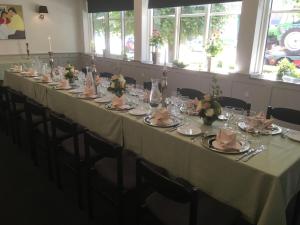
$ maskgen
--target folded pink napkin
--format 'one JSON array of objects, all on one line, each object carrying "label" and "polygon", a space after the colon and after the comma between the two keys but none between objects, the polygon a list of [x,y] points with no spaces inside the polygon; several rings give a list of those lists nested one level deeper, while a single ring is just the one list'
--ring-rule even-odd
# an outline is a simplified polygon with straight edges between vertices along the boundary
[{"label": "folded pink napkin", "polygon": [[153,115],[153,122],[157,125],[167,125],[170,121],[169,122],[170,118],[170,115],[167,109],[166,108],[162,108],[162,109],[156,111]]},{"label": "folded pink napkin", "polygon": [[233,150],[238,150],[242,147],[241,146],[237,141],[236,135],[232,130],[226,129],[220,129],[216,137],[216,140],[212,143],[214,147],[220,150],[229,150],[235,149]]},{"label": "folded pink napkin", "polygon": [[61,88],[68,88],[69,86],[69,80],[64,79],[60,81],[59,86]]},{"label": "folded pink napkin", "polygon": [[120,108],[124,105],[124,101],[123,96],[121,97],[115,96],[112,101],[112,104],[113,108]]},{"label": "folded pink napkin", "polygon": [[261,112],[256,115],[251,117],[247,117],[248,130],[253,130],[251,129],[259,128],[259,127],[267,129],[272,125],[273,121],[272,119],[266,119],[265,113]]},{"label": "folded pink napkin", "polygon": [[42,81],[45,82],[51,82],[51,79],[50,74],[46,74],[42,76]]},{"label": "folded pink napkin", "polygon": [[93,87],[91,87],[85,86],[84,91],[84,95],[88,97],[90,97],[94,95],[95,95],[95,91]]}]

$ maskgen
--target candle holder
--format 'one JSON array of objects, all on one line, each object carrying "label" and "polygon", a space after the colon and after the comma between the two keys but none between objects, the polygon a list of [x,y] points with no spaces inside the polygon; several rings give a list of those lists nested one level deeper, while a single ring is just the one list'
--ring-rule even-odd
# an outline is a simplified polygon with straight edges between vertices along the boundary
[{"label": "candle holder", "polygon": [[51,52],[48,52],[49,56],[49,64],[51,69],[51,73],[50,74],[52,79],[54,75],[53,73],[54,71],[54,63],[53,52],[49,51]]},{"label": "candle holder", "polygon": [[93,51],[91,57],[91,66],[92,72],[94,83],[95,94],[98,95],[97,85],[96,80],[97,73],[96,64],[95,55],[95,51]]},{"label": "candle holder", "polygon": [[167,79],[167,73],[168,73],[167,69],[164,69],[163,71],[163,75],[161,81],[161,85],[162,101],[162,105],[163,107],[167,107],[166,103],[167,93],[168,82]]},{"label": "candle holder", "polygon": [[27,55],[27,59],[30,59],[30,54],[29,45],[30,44],[26,43],[26,49]]}]

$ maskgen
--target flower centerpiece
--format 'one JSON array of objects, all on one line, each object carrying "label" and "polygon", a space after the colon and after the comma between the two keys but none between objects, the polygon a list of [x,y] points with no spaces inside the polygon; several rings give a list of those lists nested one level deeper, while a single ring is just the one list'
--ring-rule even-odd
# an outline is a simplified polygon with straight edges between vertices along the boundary
[{"label": "flower centerpiece", "polygon": [[124,94],[126,87],[126,81],[123,76],[123,75],[119,74],[121,75],[113,75],[111,79],[110,86],[109,88],[108,86],[108,91],[112,92],[113,93],[118,97],[120,97]]},{"label": "flower centerpiece", "polygon": [[209,72],[211,71],[211,67],[212,59],[213,58],[220,54],[223,50],[223,43],[220,37],[220,34],[218,33],[214,33],[210,39],[208,44],[206,48],[207,57],[208,61],[208,65],[207,67]]},{"label": "flower centerpiece", "polygon": [[222,107],[218,101],[219,96],[223,93],[222,92],[218,84],[217,83],[217,79],[215,74],[212,81],[213,82],[212,87],[212,93],[205,95],[203,99],[198,102],[197,106],[196,111],[199,112],[199,116],[202,118],[205,125],[212,125],[213,122],[217,120],[219,115],[221,115],[222,109],[221,111]]},{"label": "flower centerpiece", "polygon": [[150,41],[150,46],[154,47],[154,51],[152,53],[152,58],[153,64],[157,64],[158,61],[159,63],[159,54],[158,49],[163,43],[163,39],[159,31],[155,30],[154,30],[152,35],[149,41]]},{"label": "flower centerpiece", "polygon": [[70,64],[68,64],[65,68],[65,72],[64,76],[66,80],[69,80],[69,83],[73,83],[76,77],[76,72],[75,67]]}]

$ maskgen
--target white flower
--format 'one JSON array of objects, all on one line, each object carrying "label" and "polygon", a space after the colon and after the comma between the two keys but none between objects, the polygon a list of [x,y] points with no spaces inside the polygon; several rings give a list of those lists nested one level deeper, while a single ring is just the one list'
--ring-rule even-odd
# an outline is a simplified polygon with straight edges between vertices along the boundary
[{"label": "white flower", "polygon": [[212,109],[208,109],[205,114],[207,117],[212,117],[214,114],[214,109],[210,108]]}]

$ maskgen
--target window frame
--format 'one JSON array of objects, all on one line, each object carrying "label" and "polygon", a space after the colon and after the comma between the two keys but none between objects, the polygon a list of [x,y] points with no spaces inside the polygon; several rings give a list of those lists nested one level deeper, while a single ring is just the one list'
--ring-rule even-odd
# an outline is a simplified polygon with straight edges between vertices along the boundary
[{"label": "window frame", "polygon": [[[162,15],[154,16],[154,13],[153,13],[155,9],[148,9],[149,23],[149,34],[152,34],[153,30],[153,24],[154,18],[174,18],[175,16],[175,29],[174,36],[175,34],[174,41],[175,39],[174,50],[174,60],[178,60],[179,59],[180,47],[180,36],[181,22],[181,18],[199,17],[203,17],[203,15],[205,19],[204,32],[204,37],[203,44],[205,47],[207,43],[209,38],[210,25],[211,17],[216,16],[238,16],[236,15],[242,16],[242,11],[238,12],[213,12],[212,9],[212,4],[206,4],[206,6],[204,12],[200,12],[191,14],[182,13],[182,7],[173,7],[171,8],[175,8],[175,13],[172,15]],[[149,54],[147,54],[148,58],[147,57],[147,61],[151,61],[151,48],[152,47],[148,46],[148,50]],[[148,35],[148,43],[149,41],[151,35]],[[237,42],[238,40],[238,35],[237,37]]]},{"label": "window frame", "polygon": [[[120,13],[121,31],[120,29],[121,35],[121,54],[111,54],[110,47],[111,40],[110,37],[110,23],[109,13],[111,12],[104,12],[105,18],[105,25],[104,29],[105,35],[105,48],[102,53],[97,53],[96,51],[96,55],[111,58],[120,59],[124,59],[125,57],[126,49],[125,51],[126,41],[126,29],[125,25],[126,15],[126,11],[116,11]],[[94,41],[95,41],[95,36],[93,16],[94,13],[91,13],[89,19],[90,19],[91,29],[91,40]]]}]

